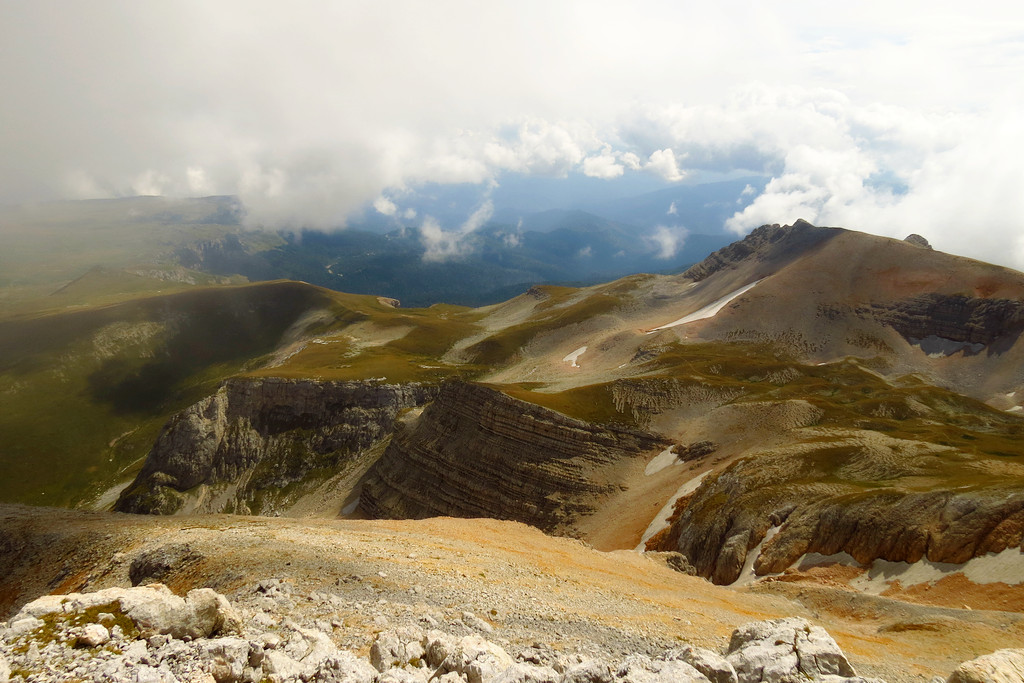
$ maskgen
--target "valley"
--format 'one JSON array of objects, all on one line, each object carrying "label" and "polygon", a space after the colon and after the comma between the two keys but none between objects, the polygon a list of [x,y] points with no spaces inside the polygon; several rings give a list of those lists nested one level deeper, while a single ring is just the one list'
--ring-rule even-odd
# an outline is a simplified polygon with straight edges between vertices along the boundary
[{"label": "valley", "polygon": [[[826,608],[839,620],[846,599],[892,614],[896,604],[1024,611],[1024,449],[1024,362],[1024,274],[899,241],[799,222],[792,226],[764,226],[678,275],[639,274],[588,287],[537,285],[508,301],[477,308],[441,304],[415,309],[383,296],[345,294],[298,282],[188,284],[175,291],[107,293],[101,302],[9,316],[0,323],[5,468],[13,474],[3,500],[160,515],[222,527],[228,514],[294,518],[289,524],[390,524],[379,520],[504,520],[584,542],[596,551],[667,556],[694,579]],[[93,297],[98,272],[62,290],[64,296]],[[94,576],[67,588],[99,586]]]}]

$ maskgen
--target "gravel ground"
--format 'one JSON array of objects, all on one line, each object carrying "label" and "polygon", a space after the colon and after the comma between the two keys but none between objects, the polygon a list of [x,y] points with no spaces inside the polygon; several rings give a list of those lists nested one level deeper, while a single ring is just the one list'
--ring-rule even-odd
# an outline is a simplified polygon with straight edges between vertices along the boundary
[{"label": "gravel ground", "polygon": [[226,595],[248,620],[267,623],[286,619],[329,629],[338,647],[366,654],[377,632],[402,626],[435,624],[453,635],[481,633],[513,654],[537,644],[562,652],[620,658],[632,653],[656,654],[685,643],[722,651],[733,629],[749,621],[799,615],[828,629],[862,675],[909,682],[947,675],[959,662],[1005,647],[1024,647],[1024,622],[1019,614],[921,606],[824,587],[763,583],[741,590],[726,589],[674,571],[658,559],[627,551],[599,552],[575,540],[549,537],[523,524],[490,520],[328,521],[223,516],[164,518],[7,506],[0,508],[0,618],[9,618],[21,605],[40,595],[132,585],[131,578],[162,581],[180,595],[195,587],[210,587]]}]

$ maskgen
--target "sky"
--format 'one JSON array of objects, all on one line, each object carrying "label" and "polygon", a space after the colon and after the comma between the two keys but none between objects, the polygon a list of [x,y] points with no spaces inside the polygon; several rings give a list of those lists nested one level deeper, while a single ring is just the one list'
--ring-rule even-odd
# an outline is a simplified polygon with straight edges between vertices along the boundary
[{"label": "sky", "polygon": [[[0,203],[155,194],[174,196],[238,194],[252,226],[333,228],[366,205],[420,223],[438,252],[457,252],[459,237],[488,219],[487,191],[512,173],[557,178],[580,173],[613,184],[633,174],[648,174],[672,184],[713,176],[766,175],[768,187],[724,226],[739,235],[763,223],[792,223],[796,218],[896,237],[918,232],[940,249],[1024,269],[1024,7],[1006,2],[776,2],[420,1],[265,2],[261,0],[82,2],[0,0]],[[402,202],[425,183],[476,183],[482,200],[461,224],[443,225],[431,216],[414,216]]]}]

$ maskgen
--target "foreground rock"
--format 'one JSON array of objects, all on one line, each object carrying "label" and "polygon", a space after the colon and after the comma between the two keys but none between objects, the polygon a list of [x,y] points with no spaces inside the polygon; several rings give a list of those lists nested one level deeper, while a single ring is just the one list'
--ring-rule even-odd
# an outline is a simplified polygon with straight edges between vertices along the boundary
[{"label": "foreground rock", "polygon": [[812,626],[806,619],[788,618],[748,624],[736,630],[732,635],[726,660],[735,670],[739,683],[787,683],[811,679],[837,681],[841,679],[853,680],[856,676],[854,669],[831,636],[822,627]]},{"label": "foreground rock", "polygon": [[1018,649],[1004,649],[963,663],[947,678],[947,683],[1016,683],[1024,680],[1024,650]]},{"label": "foreground rock", "polygon": [[[511,655],[504,647],[475,633],[458,637],[435,628],[407,625],[380,631],[370,647],[369,661],[337,645],[339,622],[303,625],[279,613],[280,608],[295,601],[285,581],[261,581],[253,595],[259,608],[245,623],[225,597],[209,589],[194,589],[183,599],[159,584],[130,588],[112,588],[93,593],[45,596],[25,605],[7,626],[0,627],[0,681],[122,680],[161,683],[196,681],[224,683],[292,682],[349,683],[542,683],[783,683],[816,680],[838,683],[860,680],[834,641],[824,630],[798,618],[752,623],[735,630],[726,655],[688,645],[659,655],[629,654],[621,660],[561,652],[539,644]],[[320,594],[304,600],[331,602]]]}]

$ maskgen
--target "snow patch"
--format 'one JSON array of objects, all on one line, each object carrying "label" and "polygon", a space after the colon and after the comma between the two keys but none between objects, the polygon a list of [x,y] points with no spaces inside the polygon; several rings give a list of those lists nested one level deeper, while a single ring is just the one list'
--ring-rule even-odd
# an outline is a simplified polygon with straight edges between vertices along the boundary
[{"label": "snow patch", "polygon": [[670,466],[679,462],[674,451],[676,445],[672,445],[665,449],[658,455],[653,458],[647,465],[645,469],[645,475],[649,476],[661,471]]},{"label": "snow patch", "polygon": [[734,586],[742,586],[752,583],[757,577],[754,571],[754,565],[761,552],[763,545],[779,532],[781,525],[777,525],[769,528],[762,540],[753,549],[749,550],[746,556],[743,568],[737,580],[730,585]]},{"label": "snow patch", "polygon": [[571,364],[571,367],[578,368],[581,366],[577,362],[580,356],[586,352],[588,348],[587,346],[582,346],[571,353],[565,356],[562,360]]},{"label": "snow patch", "polygon": [[1013,585],[1024,583],[1024,557],[1019,548],[1013,547],[998,553],[992,553],[972,559],[962,564],[932,562],[926,559],[913,563],[887,561],[880,559],[875,560],[866,574],[853,580],[850,585],[869,593],[880,594],[889,588],[892,582],[899,581],[904,588],[924,583],[934,582],[952,574],[961,573],[972,582],[978,584],[985,584],[998,582]]},{"label": "snow patch", "polygon": [[752,289],[764,279],[749,284],[721,298],[710,304],[671,323],[657,327],[649,331],[648,334],[661,330],[670,328],[696,321],[713,317],[725,307],[728,303]]},{"label": "snow patch", "polygon": [[931,358],[941,358],[949,356],[964,350],[966,355],[976,354],[985,348],[984,344],[957,341],[932,335],[921,339],[909,338],[911,345],[916,346]]},{"label": "snow patch", "polygon": [[682,497],[696,490],[711,471],[709,470],[689,480],[681,486],[657,514],[643,534],[641,541],[634,551],[643,552],[647,541],[661,531],[669,526],[668,520],[672,513],[676,502]]}]

